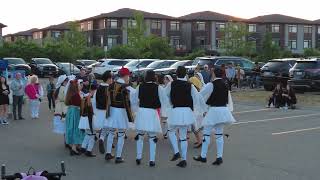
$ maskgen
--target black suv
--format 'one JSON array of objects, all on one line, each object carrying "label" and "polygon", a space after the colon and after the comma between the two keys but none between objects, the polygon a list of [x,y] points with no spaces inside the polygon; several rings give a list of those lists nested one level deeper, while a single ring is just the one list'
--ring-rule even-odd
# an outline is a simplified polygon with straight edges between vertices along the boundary
[{"label": "black suv", "polygon": [[58,68],[50,59],[46,58],[33,58],[31,61],[30,65],[33,73],[41,77],[48,76],[57,76],[59,71]]},{"label": "black suv", "polygon": [[270,91],[274,89],[277,83],[281,83],[284,85],[286,85],[288,80],[289,80],[289,70],[293,67],[295,63],[298,59],[292,58],[288,58],[290,59],[274,59],[267,62],[261,69],[261,79],[263,83],[264,87],[265,90]]},{"label": "black suv", "polygon": [[9,58],[3,58],[3,60],[8,61],[8,68],[9,74],[10,76],[11,72],[16,71],[23,71],[21,72],[26,74],[24,75],[29,75],[31,73],[31,69],[29,65],[23,60],[25,59],[19,58],[7,57]]},{"label": "black suv", "polygon": [[290,74],[291,78],[288,82],[293,88],[301,90],[320,90],[320,59],[305,59],[307,60],[303,60],[297,61],[293,68],[290,70]]}]

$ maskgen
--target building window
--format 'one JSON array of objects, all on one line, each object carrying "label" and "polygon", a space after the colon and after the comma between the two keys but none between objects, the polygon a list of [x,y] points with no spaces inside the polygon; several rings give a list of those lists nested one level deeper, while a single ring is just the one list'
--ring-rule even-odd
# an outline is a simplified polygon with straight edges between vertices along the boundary
[{"label": "building window", "polygon": [[61,36],[61,32],[59,31],[52,31],[51,36],[54,38],[59,38]]},{"label": "building window", "polygon": [[216,31],[223,31],[225,28],[225,23],[216,23]]},{"label": "building window", "polygon": [[221,49],[224,48],[225,41],[222,39],[216,39],[216,47],[217,49]]},{"label": "building window", "polygon": [[84,23],[81,23],[80,26],[80,30],[83,31],[84,31]]},{"label": "building window", "polygon": [[305,50],[307,48],[312,48],[312,41],[310,40],[304,40],[304,46]]},{"label": "building window", "polygon": [[92,30],[92,24],[90,20],[87,24],[87,30]]},{"label": "building window", "polygon": [[318,34],[320,34],[320,26],[318,26]]},{"label": "building window", "polygon": [[114,46],[117,45],[117,36],[108,36],[107,39],[107,43],[108,49],[110,49]]},{"label": "building window", "polygon": [[205,22],[196,22],[196,30],[201,31],[205,31],[206,27],[205,29]]},{"label": "building window", "polygon": [[151,28],[155,30],[160,29],[161,29],[161,21],[159,20],[152,20]]},{"label": "building window", "polygon": [[102,36],[100,36],[100,46],[103,47],[104,45],[104,37]]},{"label": "building window", "polygon": [[91,39],[89,35],[87,39],[89,46],[91,43]]},{"label": "building window", "polygon": [[131,28],[135,28],[136,26],[136,20],[132,19],[128,19],[128,27]]},{"label": "building window", "polygon": [[180,43],[180,37],[178,36],[171,36],[170,41],[170,45],[173,47],[177,49],[179,48],[181,44]]},{"label": "building window", "polygon": [[179,31],[180,29],[180,22],[178,21],[170,21],[170,30],[175,31]]},{"label": "building window", "polygon": [[201,48],[206,48],[206,38],[204,37],[197,37],[196,40],[196,45]]},{"label": "building window", "polygon": [[297,25],[289,25],[288,27],[289,33],[297,33]]},{"label": "building window", "polygon": [[289,48],[292,49],[297,49],[297,41],[295,40],[289,40]]},{"label": "building window", "polygon": [[106,27],[106,19],[104,19],[103,22],[103,29],[107,28]]},{"label": "building window", "polygon": [[248,27],[248,31],[252,33],[255,32],[256,32],[256,24],[249,24]]},{"label": "building window", "polygon": [[118,20],[116,19],[108,19],[107,22],[107,27],[111,29],[118,29]]},{"label": "building window", "polygon": [[280,43],[280,39],[273,39],[272,42],[273,46],[274,45],[280,46],[281,44]]},{"label": "building window", "polygon": [[304,26],[304,33],[307,34],[311,34],[312,32],[312,26]]},{"label": "building window", "polygon": [[39,39],[42,39],[43,37],[43,33],[41,32],[39,32]]},{"label": "building window", "polygon": [[278,24],[272,24],[272,33],[279,33],[280,31],[280,25]]}]

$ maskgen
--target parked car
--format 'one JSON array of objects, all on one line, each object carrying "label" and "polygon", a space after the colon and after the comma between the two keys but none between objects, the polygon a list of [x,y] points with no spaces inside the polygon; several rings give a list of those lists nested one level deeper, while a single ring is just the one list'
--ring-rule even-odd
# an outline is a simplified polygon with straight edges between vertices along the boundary
[{"label": "parked car", "polygon": [[21,71],[25,73],[25,75],[29,75],[31,72],[31,67],[24,61],[25,60],[21,58],[7,57],[8,58],[3,58],[3,60],[8,61],[8,74],[11,78],[11,73],[16,70]]},{"label": "parked car", "polygon": [[286,59],[274,59],[267,62],[261,69],[261,79],[265,90],[270,91],[274,89],[277,83],[281,83],[284,85],[286,85],[288,80],[289,80],[289,69],[293,67],[295,63],[298,59],[294,58],[288,58]]},{"label": "parked car", "polygon": [[59,70],[58,75],[64,75],[62,74],[71,75],[78,75],[80,73],[80,69],[73,64],[71,63],[59,62],[55,64],[58,66]]},{"label": "parked car", "polygon": [[37,75],[41,77],[48,76],[57,76],[59,71],[58,68],[50,59],[46,58],[32,58],[30,65],[32,72],[32,73]]},{"label": "parked car", "polygon": [[98,62],[97,60],[97,62],[87,66],[86,69],[87,73],[90,74],[96,66],[97,66],[102,62]]},{"label": "parked car", "polygon": [[154,70],[156,74],[171,75],[175,75],[176,69],[180,66],[184,66],[184,67],[192,65],[193,61],[189,60],[182,60],[184,61],[179,61],[173,64],[169,67],[167,68],[163,68]]},{"label": "parked car", "polygon": [[173,64],[179,61],[177,60],[161,60],[153,62],[146,67],[144,68],[142,68],[138,70],[133,71],[132,74],[132,78],[135,80],[139,77],[143,76],[146,71],[150,70],[154,70],[163,68],[167,68],[171,66]]},{"label": "parked car", "polygon": [[[147,67],[147,66],[153,62],[159,60],[157,59],[134,59],[136,60],[132,60],[125,65],[124,67],[128,68],[130,71],[131,72],[132,72],[139,69]],[[118,71],[122,68],[120,67],[116,67],[113,69],[113,73],[116,74],[118,74]]]},{"label": "parked car", "polygon": [[74,63],[77,68],[80,69],[84,67],[85,68],[86,68],[90,65],[98,62],[95,60],[76,60],[76,62]]},{"label": "parked car", "polygon": [[114,68],[123,66],[129,62],[128,60],[114,59],[103,59],[99,60],[100,63],[94,67],[93,72],[96,77],[96,78],[100,78],[106,71],[110,71],[112,72]]},{"label": "parked car", "polygon": [[291,70],[291,79],[287,82],[295,89],[304,90],[320,90],[320,59],[314,58],[315,59],[303,60],[298,60]]}]

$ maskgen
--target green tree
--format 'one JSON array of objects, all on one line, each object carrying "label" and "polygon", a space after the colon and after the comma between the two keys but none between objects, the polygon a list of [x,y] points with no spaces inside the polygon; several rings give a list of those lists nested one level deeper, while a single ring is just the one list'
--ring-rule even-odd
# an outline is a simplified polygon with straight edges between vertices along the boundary
[{"label": "green tree", "polygon": [[320,56],[320,51],[317,49],[311,48],[307,48],[309,49],[304,49],[304,57],[315,57]]},{"label": "green tree", "polygon": [[19,57],[25,59],[26,61],[30,61],[32,59],[30,58],[39,57],[43,57],[44,54],[42,48],[37,44],[31,41],[28,41],[20,39],[13,43],[4,43],[2,48],[1,46],[0,49],[0,57]]},{"label": "green tree", "polygon": [[132,59],[141,58],[141,56],[139,56],[139,53],[137,49],[132,47],[133,46],[125,45],[118,45],[120,46],[115,46],[110,49],[107,53],[107,57],[115,58],[120,59]]},{"label": "green tree", "polygon": [[272,42],[272,35],[270,33],[266,33],[263,40],[262,45],[262,47],[259,58],[261,62],[262,61],[266,61],[271,59],[278,58],[280,57],[280,53],[281,53],[280,47]]}]

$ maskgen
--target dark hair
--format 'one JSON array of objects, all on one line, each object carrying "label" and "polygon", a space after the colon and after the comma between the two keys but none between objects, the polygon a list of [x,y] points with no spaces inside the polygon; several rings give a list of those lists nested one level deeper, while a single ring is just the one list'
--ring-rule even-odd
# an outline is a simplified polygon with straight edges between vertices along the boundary
[{"label": "dark hair", "polygon": [[[7,84],[7,80],[5,76],[1,75],[0,78],[4,78],[5,80],[4,84],[7,86],[9,86]],[[0,83],[1,83],[1,82],[0,81]]]},{"label": "dark hair", "polygon": [[217,78],[221,78],[223,76],[223,72],[220,68],[216,68],[215,70],[214,68],[214,73]]},{"label": "dark hair", "polygon": [[164,84],[164,75],[160,74],[162,75],[157,75],[157,83],[161,85],[162,84]]},{"label": "dark hair", "polygon": [[187,72],[185,67],[182,66],[178,66],[177,70],[176,71],[176,76],[179,78],[184,78],[185,77]]},{"label": "dark hair", "polygon": [[146,70],[144,81],[147,82],[151,82],[149,81],[153,82],[156,82],[156,78],[155,73],[153,70],[148,70],[147,72]]},{"label": "dark hair", "polygon": [[112,77],[111,71],[107,71],[105,72],[104,72],[102,76],[102,80],[105,82],[109,79],[113,78]]}]

